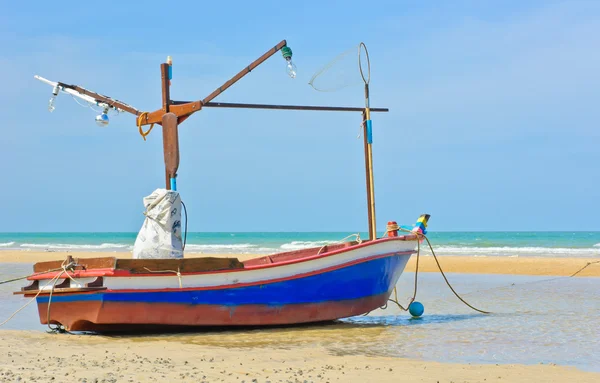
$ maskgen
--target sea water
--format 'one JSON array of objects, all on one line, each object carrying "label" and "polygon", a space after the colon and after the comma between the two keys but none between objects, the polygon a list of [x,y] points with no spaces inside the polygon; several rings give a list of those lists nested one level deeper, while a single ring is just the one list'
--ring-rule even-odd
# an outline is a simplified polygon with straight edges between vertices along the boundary
[{"label": "sea water", "polygon": [[[600,257],[600,232],[432,232],[428,233],[436,252],[441,255],[504,256],[577,257]],[[256,254],[280,252],[320,246],[342,240],[354,232],[277,233],[273,232],[241,232],[239,233],[188,233],[186,251],[197,253],[233,253]],[[131,251],[137,234],[133,233],[0,233],[0,250],[45,251],[97,251],[108,252]],[[365,233],[359,233],[363,239],[369,236]]]},{"label": "sea water", "polygon": [[[544,277],[501,275],[447,274],[450,282],[463,298],[476,307],[492,313],[483,315],[468,308],[453,295],[438,273],[420,273],[416,299],[424,304],[425,312],[422,318],[414,319],[390,302],[386,310],[378,309],[366,316],[359,316],[325,324],[281,327],[240,329],[216,328],[166,334],[118,335],[139,341],[154,340],[178,341],[196,345],[253,349],[291,349],[303,347],[319,346],[336,355],[375,355],[461,363],[494,363],[547,364],[552,363],[600,372],[600,277]],[[12,296],[11,292],[20,288],[23,282],[0,285],[0,323],[28,300],[20,296]],[[40,325],[36,306],[32,303],[1,329],[11,329],[43,331],[47,328]],[[399,301],[405,305],[413,294],[414,273],[404,273],[397,285]],[[3,264],[0,279],[29,274],[31,266],[21,264]]]}]

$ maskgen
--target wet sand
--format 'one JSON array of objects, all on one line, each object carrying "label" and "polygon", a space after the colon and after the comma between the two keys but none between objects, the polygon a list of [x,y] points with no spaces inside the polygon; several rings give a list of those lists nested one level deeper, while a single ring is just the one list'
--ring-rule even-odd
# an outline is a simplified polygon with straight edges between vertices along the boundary
[{"label": "wet sand", "polygon": [[[446,256],[440,255],[438,258],[442,267],[445,272],[484,274],[538,275],[553,276],[570,276],[585,267],[577,276],[600,276],[600,258],[524,257],[483,257],[461,256]],[[131,258],[131,253],[127,252],[118,253],[88,252],[50,252],[16,251],[0,251],[0,263],[32,263],[44,261],[64,259],[70,254],[77,258],[88,258],[109,256],[123,258]],[[438,272],[438,268],[432,256],[420,256],[419,272]],[[237,257],[240,261],[261,256],[256,254],[193,254],[186,254],[186,258],[211,256],[212,257]],[[415,271],[416,257],[413,256],[407,266],[406,271]],[[593,263],[586,267],[587,263]]]},{"label": "wet sand", "polygon": [[26,331],[0,331],[0,382],[32,381],[41,382],[159,382],[169,381],[210,382],[366,382],[465,382],[501,381],[516,382],[553,382],[576,381],[580,383],[600,381],[600,374],[554,365],[497,365],[455,364],[419,361],[395,358],[350,355],[342,356],[333,355],[318,347],[306,348],[260,350],[201,346],[180,342],[162,340],[156,337],[151,339],[98,336],[66,335],[55,335]]}]

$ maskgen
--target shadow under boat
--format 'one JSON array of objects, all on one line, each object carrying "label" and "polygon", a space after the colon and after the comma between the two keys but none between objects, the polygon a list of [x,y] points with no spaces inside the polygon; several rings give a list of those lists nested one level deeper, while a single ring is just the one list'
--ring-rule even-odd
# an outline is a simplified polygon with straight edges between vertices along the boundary
[{"label": "shadow under boat", "polygon": [[435,314],[417,318],[406,315],[366,316],[359,316],[335,320],[294,324],[237,326],[175,326],[153,325],[122,325],[117,328],[110,326],[93,331],[73,332],[77,334],[101,335],[108,337],[125,337],[129,338],[171,335],[214,335],[247,333],[256,331],[276,333],[298,332],[314,330],[326,331],[354,330],[384,328],[399,326],[421,326],[482,319],[490,315],[478,314]]}]

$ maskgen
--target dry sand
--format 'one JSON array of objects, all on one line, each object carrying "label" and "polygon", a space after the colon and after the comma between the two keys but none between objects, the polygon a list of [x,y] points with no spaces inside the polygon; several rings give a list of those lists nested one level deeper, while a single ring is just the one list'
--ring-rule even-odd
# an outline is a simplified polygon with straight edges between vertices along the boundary
[{"label": "dry sand", "polygon": [[[576,381],[580,383],[600,381],[600,374],[554,365],[496,365],[450,364],[394,358],[357,355],[333,355],[320,345],[315,347],[281,344],[277,347],[249,347],[240,348],[193,344],[186,341],[186,337],[169,336],[119,337],[75,335],[53,335],[29,331],[0,331],[0,382],[174,382],[295,382],[491,382],[553,382]],[[544,275],[570,275],[598,258],[537,258],[469,257],[441,257],[442,266],[446,272]],[[64,259],[69,252],[53,252],[0,251],[0,262],[15,262],[30,263],[49,260]],[[429,272],[438,271],[432,257],[420,257],[420,271]],[[128,258],[130,253],[78,253],[70,253],[76,257],[114,256]],[[600,263],[593,263],[578,275],[585,276],[600,276]],[[257,255],[229,254],[191,254],[187,256],[231,256],[247,259]],[[414,271],[415,261],[414,256],[406,270]]]},{"label": "dry sand", "polygon": [[[577,276],[600,276],[600,258],[571,258],[511,257],[482,257],[460,256],[438,256],[444,272],[465,273],[498,274],[560,276],[569,276],[585,267]],[[75,257],[87,258],[109,256],[123,258],[131,258],[131,253],[71,252],[49,252],[11,251],[0,251],[0,262],[34,263],[44,261],[65,259],[67,255],[71,254]],[[438,272],[438,268],[432,256],[420,256],[419,272]],[[238,257],[241,261],[260,256],[255,254],[186,254],[187,258],[208,256],[221,257]],[[415,271],[416,257],[412,256],[406,271]]]},{"label": "dry sand", "polygon": [[418,361],[388,357],[346,356],[332,355],[322,348],[303,348],[285,349],[285,344],[279,349],[248,348],[240,349],[180,343],[177,339],[108,337],[104,336],[58,335],[21,331],[0,331],[0,382],[199,382],[295,382],[520,382],[556,382],[575,381],[579,383],[600,381],[600,374],[554,365],[492,365],[452,364]]}]

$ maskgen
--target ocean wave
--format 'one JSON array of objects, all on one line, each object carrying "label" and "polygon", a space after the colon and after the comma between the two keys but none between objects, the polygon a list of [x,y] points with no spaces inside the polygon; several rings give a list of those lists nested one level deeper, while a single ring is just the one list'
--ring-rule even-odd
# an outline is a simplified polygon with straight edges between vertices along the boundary
[{"label": "ocean wave", "polygon": [[130,249],[133,247],[129,244],[109,243],[103,243],[98,245],[86,244],[72,244],[50,243],[36,244],[26,243],[22,243],[19,247],[26,249],[37,249],[60,250],[71,250],[75,251],[80,250],[84,251],[85,250],[92,251],[96,250],[125,249]]},{"label": "ocean wave", "polygon": [[596,243],[598,244],[594,244],[593,247],[600,247],[600,243]]},{"label": "ocean wave", "polygon": [[3,247],[10,247],[15,245],[15,242],[7,242],[5,243],[0,243],[0,248]]},{"label": "ocean wave", "polygon": [[280,249],[287,250],[299,250],[308,248],[317,247],[325,245],[334,243],[336,241],[292,241],[292,242],[284,244],[280,246]]},{"label": "ocean wave", "polygon": [[225,253],[230,252],[258,252],[258,245],[248,243],[238,244],[191,244],[187,243],[186,246],[186,251],[196,251],[200,252],[207,251],[220,253],[219,252]]},{"label": "ocean wave", "polygon": [[[472,247],[450,246],[434,246],[434,250],[436,254],[445,255],[501,255],[551,255],[558,256],[562,255],[569,256],[600,256],[600,249],[596,248],[562,248],[540,247],[511,247],[507,246],[503,247]],[[422,246],[423,252],[428,253],[430,249],[424,249]]]}]

